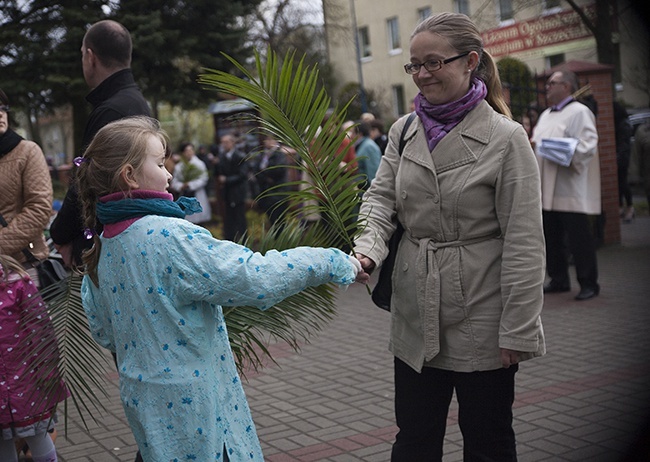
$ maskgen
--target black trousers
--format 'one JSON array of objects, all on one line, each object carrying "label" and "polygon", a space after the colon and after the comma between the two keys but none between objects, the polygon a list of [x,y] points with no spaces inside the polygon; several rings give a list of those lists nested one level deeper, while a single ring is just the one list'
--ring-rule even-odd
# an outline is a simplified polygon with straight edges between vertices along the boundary
[{"label": "black trousers", "polygon": [[227,203],[224,208],[225,212],[223,227],[224,237],[225,240],[233,241],[237,241],[247,232],[246,208],[246,203]]},{"label": "black trousers", "polygon": [[515,383],[514,379],[518,366],[498,370],[464,373],[425,367],[420,374],[395,357],[395,408],[397,424],[399,431],[392,449],[391,462],[438,462],[442,461],[444,437],[446,429],[449,406],[455,389],[459,408],[458,420],[463,437],[465,462],[517,462],[515,435],[512,426]]},{"label": "black trousers", "polygon": [[569,270],[569,253],[573,255],[576,271],[577,279],[581,287],[594,289],[598,288],[598,276],[596,247],[587,214],[580,213],[547,211],[543,211],[543,218],[544,233],[546,242],[546,255],[547,271],[553,285],[570,287]]}]

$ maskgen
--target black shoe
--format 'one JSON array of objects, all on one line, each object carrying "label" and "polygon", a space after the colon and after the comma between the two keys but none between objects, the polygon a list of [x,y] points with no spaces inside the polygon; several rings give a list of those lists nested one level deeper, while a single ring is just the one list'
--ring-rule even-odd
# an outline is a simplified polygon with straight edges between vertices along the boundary
[{"label": "black shoe", "polygon": [[582,301],[590,299],[595,297],[599,295],[599,286],[594,287],[596,288],[582,288],[579,293],[575,296],[575,300],[580,301]]},{"label": "black shoe", "polygon": [[544,286],[543,288],[543,292],[546,293],[556,293],[567,292],[571,290],[569,285],[561,285],[550,282],[550,283]]}]

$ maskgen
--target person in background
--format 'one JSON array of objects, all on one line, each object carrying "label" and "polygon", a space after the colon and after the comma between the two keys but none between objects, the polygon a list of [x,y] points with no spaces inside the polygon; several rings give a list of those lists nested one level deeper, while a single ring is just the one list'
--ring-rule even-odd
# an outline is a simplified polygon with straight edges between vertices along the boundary
[{"label": "person in background", "polygon": [[365,176],[365,183],[361,186],[364,190],[369,187],[376,174],[382,155],[379,147],[370,137],[370,126],[369,122],[359,121],[355,125],[353,131],[354,150],[356,155],[357,167],[358,173]]},{"label": "person in background", "polygon": [[180,145],[180,160],[174,167],[173,177],[170,188],[179,196],[196,197],[202,207],[202,211],[189,216],[188,220],[196,224],[204,224],[211,221],[212,216],[210,203],[207,195],[206,188],[208,181],[208,173],[206,165],[196,155],[193,143],[185,142]]},{"label": "person in background", "polygon": [[[29,451],[30,460],[34,462],[57,462],[57,456],[50,430],[55,429],[57,404],[67,399],[68,393],[57,367],[47,367],[58,364],[58,350],[54,328],[45,303],[39,295],[37,287],[19,262],[9,256],[0,254],[0,338],[2,379],[0,383],[0,461],[5,462],[18,462],[15,440],[20,437],[19,450]],[[37,348],[38,353],[27,352],[25,347]],[[52,346],[46,350],[35,346],[39,344]],[[42,358],[47,354],[51,359]]]},{"label": "person in background", "polygon": [[256,167],[255,179],[258,186],[260,195],[257,199],[258,206],[267,216],[271,225],[275,225],[286,210],[286,202],[282,201],[287,197],[282,193],[286,192],[286,188],[280,186],[287,182],[287,157],[282,147],[274,137],[268,135],[263,138],[263,146],[264,148],[259,157]]},{"label": "person in background", "polygon": [[[138,115],[150,115],[149,105],[135,82],[131,68],[132,52],[132,40],[128,29],[120,23],[112,20],[102,20],[90,26],[83,37],[81,45],[81,60],[84,79],[90,90],[86,98],[92,107],[83,135],[81,149],[82,153],[90,143],[97,131],[110,122],[129,116]],[[82,253],[92,245],[92,241],[87,239],[82,220],[81,206],[78,199],[76,183],[73,179],[67,192],[61,208],[50,227],[50,235],[57,249],[66,264],[71,268],[82,264]],[[135,462],[142,462],[140,451],[136,455]],[[101,232],[101,225],[97,224],[94,232]]]},{"label": "person in background", "polygon": [[223,238],[232,241],[236,241],[245,235],[247,231],[246,208],[246,203],[248,192],[248,179],[249,167],[244,153],[236,148],[236,137],[231,134],[226,134],[221,137],[221,148],[215,168],[216,186],[224,204],[223,229]]},{"label": "person in background", "polygon": [[49,252],[44,235],[44,229],[50,221],[53,201],[53,192],[50,174],[45,157],[41,149],[36,143],[24,139],[11,128],[9,117],[10,111],[9,100],[6,94],[0,88],[0,253],[10,256],[20,262],[34,281],[39,281],[32,257],[36,260],[42,260],[48,258]]},{"label": "person in background", "polygon": [[631,153],[633,129],[628,117],[628,113],[622,104],[615,100],[613,104],[614,114],[614,123],[616,142],[616,151],[620,213],[623,223],[629,223],[635,218],[635,210],[633,206],[632,193],[628,181],[628,175]]},{"label": "person in background", "polygon": [[90,227],[98,220],[105,226],[102,235],[93,237],[94,246],[83,255],[86,270],[81,291],[91,333],[98,344],[116,354],[124,411],[145,461],[263,461],[263,455],[230,344],[222,307],[254,306],[263,310],[307,287],[331,283],[345,285],[368,280],[358,261],[337,249],[302,247],[282,251],[270,250],[264,255],[229,241],[215,239],[208,231],[185,220],[198,206],[196,199],[184,197],[175,202],[167,191],[171,177],[164,167],[164,158],[169,155],[167,136],[155,119],[138,117],[113,122],[99,131],[79,163],[79,190],[84,212],[84,223]]},{"label": "person in background", "polygon": [[[148,104],[135,82],[131,68],[132,42],[129,31],[120,23],[110,20],[102,20],[92,25],[85,33],[81,46],[81,56],[84,79],[91,90],[85,99],[93,106],[83,134],[81,153],[87,147],[97,131],[109,122],[131,115],[150,115],[150,109]],[[68,266],[81,265],[81,253],[91,245],[91,241],[85,238],[81,221],[81,208],[78,201],[76,186],[73,180],[68,190],[61,209],[50,227],[50,234],[57,249]]]},{"label": "person in background", "polygon": [[[580,291],[574,298],[581,302],[599,295],[598,272],[596,246],[588,215],[601,215],[600,165],[598,153],[598,136],[594,114],[590,108],[574,99],[572,95],[580,87],[575,73],[565,70],[552,73],[546,84],[547,100],[551,106],[542,113],[533,131],[533,136],[542,182],[542,199],[547,270],[550,280],[544,287],[544,293],[558,293],[570,291],[569,262],[569,251],[573,256]],[[542,141],[550,138],[562,138],[578,141],[567,167],[542,155],[541,146]]]},{"label": "person in background", "polygon": [[439,13],[424,19],[413,31],[410,41],[410,60],[404,67],[420,91],[414,100],[416,117],[403,135],[405,143],[401,157],[397,150],[408,115],[401,118],[390,128],[388,145],[374,180],[364,195],[360,213],[363,229],[353,248],[366,273],[382,263],[388,254],[388,242],[399,221],[405,230],[397,251],[392,284],[390,350],[394,354],[395,412],[398,431],[392,449],[391,462],[441,461],[449,408],[453,393],[457,396],[459,425],[463,436],[464,461],[517,461],[512,405],[515,393],[515,375],[521,362],[545,354],[545,344],[540,315],[543,307],[544,251],[539,172],[527,135],[520,124],[512,120],[502,93],[498,71],[474,23],[463,14]]},{"label": "person in background", "polygon": [[384,130],[384,125],[382,121],[378,119],[376,119],[370,122],[370,136],[380,149],[381,154],[383,157],[387,144],[387,137]]}]

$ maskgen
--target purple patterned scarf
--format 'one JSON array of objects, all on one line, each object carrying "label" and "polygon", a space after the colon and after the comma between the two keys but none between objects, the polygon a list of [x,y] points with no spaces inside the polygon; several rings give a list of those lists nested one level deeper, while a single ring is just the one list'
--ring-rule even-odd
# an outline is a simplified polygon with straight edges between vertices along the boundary
[{"label": "purple patterned scarf", "polygon": [[425,130],[430,151],[434,149],[440,140],[450,131],[475,107],[484,99],[487,93],[487,89],[485,84],[480,78],[473,77],[469,91],[464,96],[455,101],[439,105],[434,105],[428,102],[422,93],[418,93],[414,100],[415,104],[415,111],[421,120]]}]

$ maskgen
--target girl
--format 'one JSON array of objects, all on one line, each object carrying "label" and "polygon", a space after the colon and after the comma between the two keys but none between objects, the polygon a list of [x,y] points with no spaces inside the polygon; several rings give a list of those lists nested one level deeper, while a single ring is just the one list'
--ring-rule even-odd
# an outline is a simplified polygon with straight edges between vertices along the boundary
[{"label": "girl", "polygon": [[93,336],[98,343],[116,353],[120,382],[120,393],[127,418],[145,461],[195,460],[200,461],[263,461],[263,456],[229,343],[222,307],[252,305],[265,310],[279,301],[308,287],[332,282],[346,285],[354,282],[357,271],[361,282],[365,276],[356,260],[335,249],[304,247],[261,255],[235,243],[214,239],[208,231],[183,219],[184,215],[196,210],[196,198],[182,198],[174,203],[167,191],[171,177],[163,164],[169,153],[167,137],[155,119],[136,117],[113,122],[99,131],[83,157],[77,159],[80,197],[83,203],[85,223],[91,228],[98,220],[104,227],[101,236],[94,235],[94,247],[83,256],[87,272],[82,285],[82,298]]},{"label": "girl", "polygon": [[[53,442],[48,431],[54,425],[56,418],[54,413],[56,405],[67,397],[67,391],[56,368],[48,368],[45,364],[56,364],[58,353],[53,325],[35,285],[17,260],[5,255],[0,255],[0,365],[2,369],[0,385],[0,426],[2,430],[0,441],[0,460],[4,462],[18,462],[14,438],[24,438],[31,451],[31,457],[34,462],[57,462],[57,457]],[[30,358],[26,358],[26,347],[36,351]],[[54,357],[44,359],[38,355],[46,351]],[[41,345],[52,344],[45,350]]]}]

